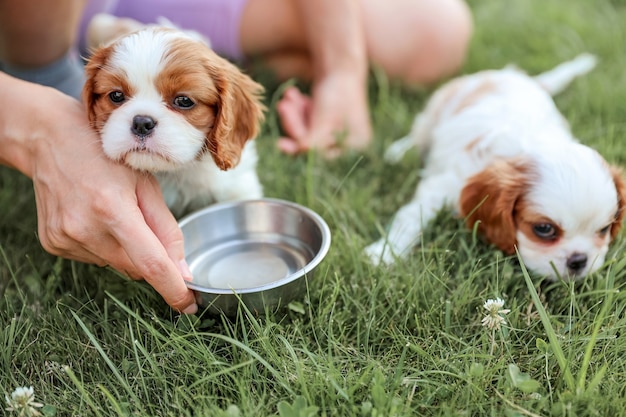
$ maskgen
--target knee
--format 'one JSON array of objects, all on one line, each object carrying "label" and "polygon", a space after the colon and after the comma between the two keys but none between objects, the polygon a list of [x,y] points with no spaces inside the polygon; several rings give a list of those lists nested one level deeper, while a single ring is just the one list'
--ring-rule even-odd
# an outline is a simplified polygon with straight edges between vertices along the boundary
[{"label": "knee", "polygon": [[377,60],[374,56],[372,61],[381,67],[392,78],[399,79],[407,83],[425,85],[433,83],[451,75],[460,69],[465,60],[473,31],[473,20],[470,10],[463,0],[424,0],[421,7],[415,7],[412,12],[404,16],[406,25],[402,35],[396,38],[396,47],[390,48],[394,53],[380,53]]},{"label": "knee", "polygon": [[417,56],[410,66],[406,76],[410,82],[429,84],[451,75],[458,71],[464,64],[473,32],[473,20],[470,10],[464,1],[451,0],[443,1],[439,2],[446,5],[446,10],[440,17],[440,25],[431,25],[426,46],[425,44],[422,56]]}]

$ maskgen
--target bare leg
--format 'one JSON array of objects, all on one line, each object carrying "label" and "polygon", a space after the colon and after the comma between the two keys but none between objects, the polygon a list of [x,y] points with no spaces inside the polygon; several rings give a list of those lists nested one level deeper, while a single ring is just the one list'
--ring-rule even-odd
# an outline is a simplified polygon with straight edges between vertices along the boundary
[{"label": "bare leg", "polygon": [[[451,74],[462,65],[472,32],[472,18],[468,8],[462,0],[397,0],[392,2],[384,0],[360,0],[362,23],[364,28],[370,64],[378,66],[389,76],[412,84],[428,84]],[[242,16],[241,35],[242,51],[249,56],[258,56],[282,78],[296,77],[311,78],[311,65],[301,18],[292,0],[250,0]]]},{"label": "bare leg", "polygon": [[0,1],[0,71],[20,79],[56,88],[64,93],[75,97],[79,97],[84,78],[82,64],[72,48],[76,38],[77,28],[84,4],[84,0],[62,0],[54,1],[22,0],[20,1]]},{"label": "bare leg", "polygon": [[38,68],[54,62],[64,56],[75,42],[78,23],[84,6],[85,0],[61,0],[55,1],[21,0],[19,1],[0,1],[0,61],[24,68]]},{"label": "bare leg", "polygon": [[462,0],[407,0],[391,2],[387,0],[362,0],[368,48],[372,63],[382,68],[390,78],[397,78],[409,83],[425,84],[434,82],[457,71],[463,63],[472,31],[472,19],[468,8]]}]

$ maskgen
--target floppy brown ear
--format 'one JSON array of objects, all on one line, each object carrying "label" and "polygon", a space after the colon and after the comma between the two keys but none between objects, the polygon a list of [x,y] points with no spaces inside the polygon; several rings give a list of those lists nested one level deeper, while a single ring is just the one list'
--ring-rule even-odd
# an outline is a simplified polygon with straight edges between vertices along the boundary
[{"label": "floppy brown ear", "polygon": [[213,127],[207,135],[207,146],[217,166],[224,171],[237,165],[244,146],[247,141],[256,137],[260,128],[260,124],[263,120],[265,107],[261,102],[261,96],[264,88],[225,59],[220,65],[211,65],[209,71],[218,92],[218,101],[216,105],[216,117]]},{"label": "floppy brown ear", "polygon": [[81,98],[86,108],[89,122],[93,125],[95,121],[95,106],[94,106],[97,96],[95,93],[95,81],[96,75],[101,69],[105,67],[106,63],[111,52],[112,46],[98,48],[89,59],[84,69],[86,80],[82,90]]},{"label": "floppy brown ear", "polygon": [[516,239],[515,210],[516,205],[528,185],[528,169],[522,161],[498,161],[469,179],[466,183],[460,195],[460,207],[461,215],[466,218],[466,223],[471,229],[478,222],[478,232],[484,236],[491,243],[507,254],[513,254],[515,250]]},{"label": "floppy brown ear", "polygon": [[621,169],[612,165],[610,169],[613,179],[617,193],[618,199],[618,208],[615,219],[611,226],[611,240],[615,239],[619,233],[623,225],[624,217],[626,213],[626,183],[624,179],[623,173]]}]

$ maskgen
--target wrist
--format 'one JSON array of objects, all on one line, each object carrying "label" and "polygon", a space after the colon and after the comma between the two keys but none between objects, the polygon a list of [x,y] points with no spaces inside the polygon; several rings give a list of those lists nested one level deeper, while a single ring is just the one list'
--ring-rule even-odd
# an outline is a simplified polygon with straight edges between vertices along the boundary
[{"label": "wrist", "polygon": [[341,68],[333,68],[323,73],[314,74],[312,89],[313,97],[323,91],[326,93],[330,92],[341,95],[345,100],[350,101],[358,100],[365,102],[367,99],[367,73],[354,68],[346,67]]},{"label": "wrist", "polygon": [[34,172],[36,157],[43,153],[41,147],[49,147],[49,138],[59,137],[55,132],[60,124],[64,124],[68,117],[66,110],[76,111],[67,105],[80,106],[78,102],[52,88],[26,82],[16,79],[0,73],[0,89],[3,93],[0,97],[0,106],[3,110],[0,114],[0,163],[11,167],[32,178]]},{"label": "wrist", "polygon": [[368,64],[366,37],[360,16],[361,12],[359,2],[351,0],[299,0],[298,5],[307,40],[314,76],[322,77],[330,73],[346,72],[365,80],[367,74]]},{"label": "wrist", "polygon": [[354,81],[360,83],[366,82],[368,67],[365,57],[355,53],[351,55],[347,53],[339,57],[334,58],[331,56],[319,59],[313,69],[314,73],[313,75],[316,80],[332,76],[336,76],[350,78]]},{"label": "wrist", "polygon": [[[26,83],[8,76],[0,71],[0,89],[5,93],[0,96],[0,106],[3,110],[0,114],[0,163],[15,169],[29,176],[30,170],[28,166],[29,154],[26,137],[28,128],[22,119],[23,111],[19,109],[23,97],[28,95]],[[17,98],[18,104],[12,103],[13,98]]]}]

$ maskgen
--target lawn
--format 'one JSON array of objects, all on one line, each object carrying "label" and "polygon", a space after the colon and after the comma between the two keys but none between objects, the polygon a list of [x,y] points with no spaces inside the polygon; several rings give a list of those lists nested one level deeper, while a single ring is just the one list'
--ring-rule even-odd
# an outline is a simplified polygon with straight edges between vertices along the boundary
[{"label": "lawn", "polygon": [[[418,181],[419,155],[413,151],[396,167],[383,162],[382,151],[396,138],[405,134],[431,90],[402,88],[372,71],[370,95],[376,139],[370,150],[328,162],[314,154],[293,158],[279,154],[274,145],[278,132],[276,114],[271,110],[258,143],[262,161],[259,173],[268,196],[292,200],[313,208],[327,220],[333,235],[332,248],[304,296],[282,311],[256,316],[243,312],[233,319],[210,315],[178,316],[144,283],[130,282],[108,270],[51,257],[42,250],[36,238],[36,213],[31,181],[8,169],[0,169],[0,397],[19,387],[32,386],[43,416],[373,416],[446,415],[458,416],[625,415],[626,410],[626,341],[620,336],[626,325],[626,277],[625,234],[613,244],[604,268],[580,283],[549,283],[527,275],[514,257],[506,257],[464,228],[461,220],[442,212],[409,258],[389,269],[371,267],[360,254],[363,247],[380,236],[396,209],[410,198]],[[610,163],[626,166],[626,2],[619,0],[471,0],[477,29],[463,74],[513,63],[535,74],[588,50],[599,57],[599,66],[555,99],[578,138],[603,154]],[[507,323],[497,331],[481,326],[486,299],[503,299]],[[267,101],[271,104],[280,88],[269,84]]]}]

